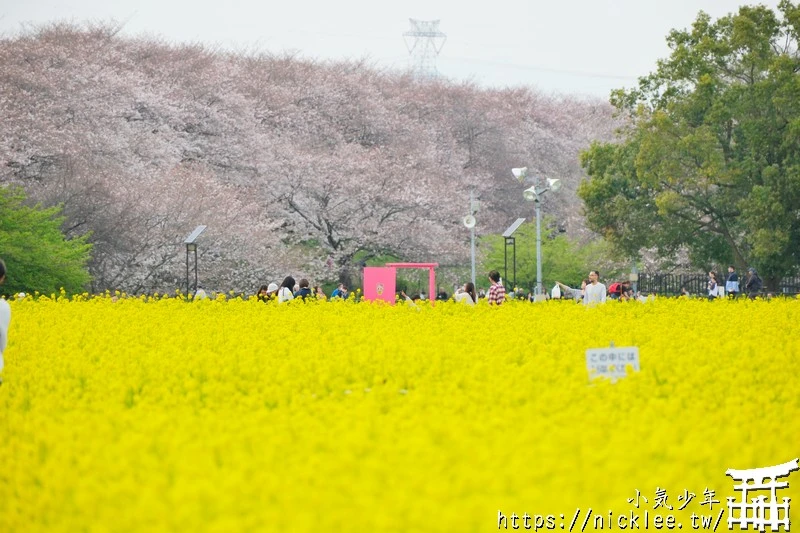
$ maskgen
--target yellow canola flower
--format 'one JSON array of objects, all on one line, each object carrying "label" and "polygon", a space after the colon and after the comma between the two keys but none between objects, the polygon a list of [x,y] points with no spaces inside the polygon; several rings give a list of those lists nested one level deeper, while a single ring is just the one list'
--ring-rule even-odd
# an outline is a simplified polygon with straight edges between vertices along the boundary
[{"label": "yellow canola flower", "polygon": [[[117,292],[99,297],[38,296],[10,302],[13,316],[0,389],[0,531],[498,531],[498,515],[553,515],[555,529],[567,531],[577,508],[605,517],[632,513],[673,514],[684,530],[691,529],[691,514],[716,516],[724,508],[721,530],[727,529],[726,496],[741,498],[726,470],[782,464],[800,455],[800,342],[793,333],[800,318],[800,303],[794,300],[754,301],[657,300],[645,303],[616,301],[591,309],[568,302],[511,302],[499,307],[436,302],[412,306],[312,300],[284,305],[220,296],[190,303],[184,297],[128,297]],[[614,383],[587,378],[585,351],[614,344],[639,347],[641,369]],[[793,472],[778,495],[800,502],[800,472]],[[672,511],[654,507],[657,489],[664,489]],[[713,510],[700,503],[713,490]],[[695,495],[682,511],[684,491]],[[627,500],[643,495],[639,509]]]}]

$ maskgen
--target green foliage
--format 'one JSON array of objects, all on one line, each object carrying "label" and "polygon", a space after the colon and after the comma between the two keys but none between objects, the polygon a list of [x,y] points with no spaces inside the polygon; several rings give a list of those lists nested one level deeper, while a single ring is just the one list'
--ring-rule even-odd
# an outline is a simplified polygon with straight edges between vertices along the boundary
[{"label": "green foliage", "polygon": [[[550,290],[557,280],[571,286],[579,286],[590,270],[599,269],[604,279],[612,279],[620,276],[622,271],[618,266],[614,266],[609,246],[605,241],[597,240],[583,245],[550,229],[555,226],[550,217],[545,217],[542,226],[542,276],[544,288]],[[514,234],[516,241],[516,286],[530,291],[536,284],[536,224],[531,222],[522,225]],[[491,270],[498,270],[503,277],[504,271],[504,238],[500,235],[489,235],[480,239],[480,246],[483,251],[481,263],[476,276],[478,287],[486,288],[489,284],[486,274]],[[510,288],[513,280],[512,250],[509,245],[508,256],[508,274],[503,283]]]},{"label": "green foliage", "polygon": [[741,7],[738,12],[714,21],[702,11],[690,30],[672,31],[667,39],[672,51],[670,58],[660,61],[656,72],[640,79],[639,86],[631,91],[617,90],[610,99],[620,113],[630,119],[629,126],[620,131],[620,143],[596,143],[582,154],[582,164],[591,179],[582,183],[578,192],[585,204],[589,226],[607,238],[621,253],[635,258],[642,248],[653,248],[664,258],[672,257],[678,249],[688,249],[692,262],[699,267],[735,263],[742,269],[754,264],[768,280],[795,273],[800,255],[800,112],[800,56],[796,54],[800,32],[800,8],[785,0],[779,6],[780,15],[763,6]]},{"label": "green foliage", "polygon": [[7,268],[7,279],[1,290],[6,293],[29,292],[37,291],[47,294],[58,292],[61,287],[71,293],[82,291],[91,279],[86,268],[92,244],[87,243],[87,234],[76,239],[66,240],[61,230],[63,220],[57,207],[50,208],[30,207],[26,205],[24,192],[18,188],[0,187],[0,257],[5,261]]},{"label": "green foliage", "polygon": [[352,261],[357,264],[364,263],[368,266],[383,266],[387,263],[394,262],[402,262],[403,259],[390,253],[371,253],[364,250],[360,250],[353,255]]}]

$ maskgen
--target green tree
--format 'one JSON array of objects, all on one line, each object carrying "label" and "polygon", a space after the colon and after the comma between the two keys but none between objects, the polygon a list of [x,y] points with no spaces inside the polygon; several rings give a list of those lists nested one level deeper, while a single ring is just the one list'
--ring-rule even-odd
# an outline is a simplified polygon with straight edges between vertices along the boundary
[{"label": "green tree", "polygon": [[617,143],[595,143],[580,158],[590,178],[582,183],[578,192],[585,204],[589,227],[603,235],[627,256],[636,257],[642,248],[653,248],[663,257],[672,257],[677,250],[687,249],[693,265],[705,267],[714,264],[756,265],[772,287],[780,277],[796,273],[800,250],[800,56],[800,8],[786,0],[779,3],[779,14],[763,6],[741,7],[738,12],[714,21],[701,11],[690,30],[672,31],[667,39],[672,55],[659,62],[655,72],[639,80],[638,88],[613,92],[610,102],[629,120]]},{"label": "green tree", "polygon": [[61,230],[63,218],[58,207],[46,208],[39,206],[31,207],[25,204],[26,197],[21,188],[0,187],[0,257],[5,261],[7,268],[7,278],[2,290],[8,294],[38,291],[47,295],[62,288],[69,292],[81,292],[90,280],[86,266],[91,248],[86,235],[68,241]]},{"label": "green tree", "polygon": [[[545,290],[550,290],[556,281],[579,287],[581,280],[587,277],[589,270],[599,269],[604,279],[612,279],[620,276],[621,270],[614,262],[610,252],[610,247],[601,239],[582,244],[554,230],[556,226],[551,217],[545,217],[542,227],[542,279]],[[536,283],[536,223],[525,223],[514,233],[516,248],[517,287],[532,290]],[[480,288],[488,286],[485,273],[494,269],[504,274],[504,238],[500,235],[488,235],[480,239],[480,246],[483,251],[477,282]],[[511,289],[512,277],[512,250],[508,249],[508,279],[504,276],[504,285]]]}]

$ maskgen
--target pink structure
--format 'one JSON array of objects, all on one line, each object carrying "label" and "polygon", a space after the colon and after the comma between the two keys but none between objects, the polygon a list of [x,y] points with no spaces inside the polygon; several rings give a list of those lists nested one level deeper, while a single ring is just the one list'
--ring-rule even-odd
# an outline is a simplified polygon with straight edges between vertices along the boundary
[{"label": "pink structure", "polygon": [[433,299],[436,290],[435,277],[435,268],[438,267],[438,263],[388,263],[383,267],[364,267],[364,286],[363,291],[365,299],[370,301],[379,300],[383,300],[392,304],[395,304],[396,280],[396,270],[399,268],[427,268],[429,271],[429,287],[428,292],[429,298]]},{"label": "pink structure", "polygon": [[381,300],[394,304],[395,300],[396,284],[396,269],[383,267],[364,267],[364,286],[363,291],[365,299],[370,301]]}]

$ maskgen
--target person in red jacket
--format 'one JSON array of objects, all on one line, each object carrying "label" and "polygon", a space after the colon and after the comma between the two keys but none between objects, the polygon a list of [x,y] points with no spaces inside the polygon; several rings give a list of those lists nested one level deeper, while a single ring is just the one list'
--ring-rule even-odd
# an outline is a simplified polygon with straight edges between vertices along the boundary
[{"label": "person in red jacket", "polygon": [[611,283],[608,289],[608,296],[612,299],[616,300],[620,299],[621,293],[621,283],[617,282],[613,282],[615,283]]}]

